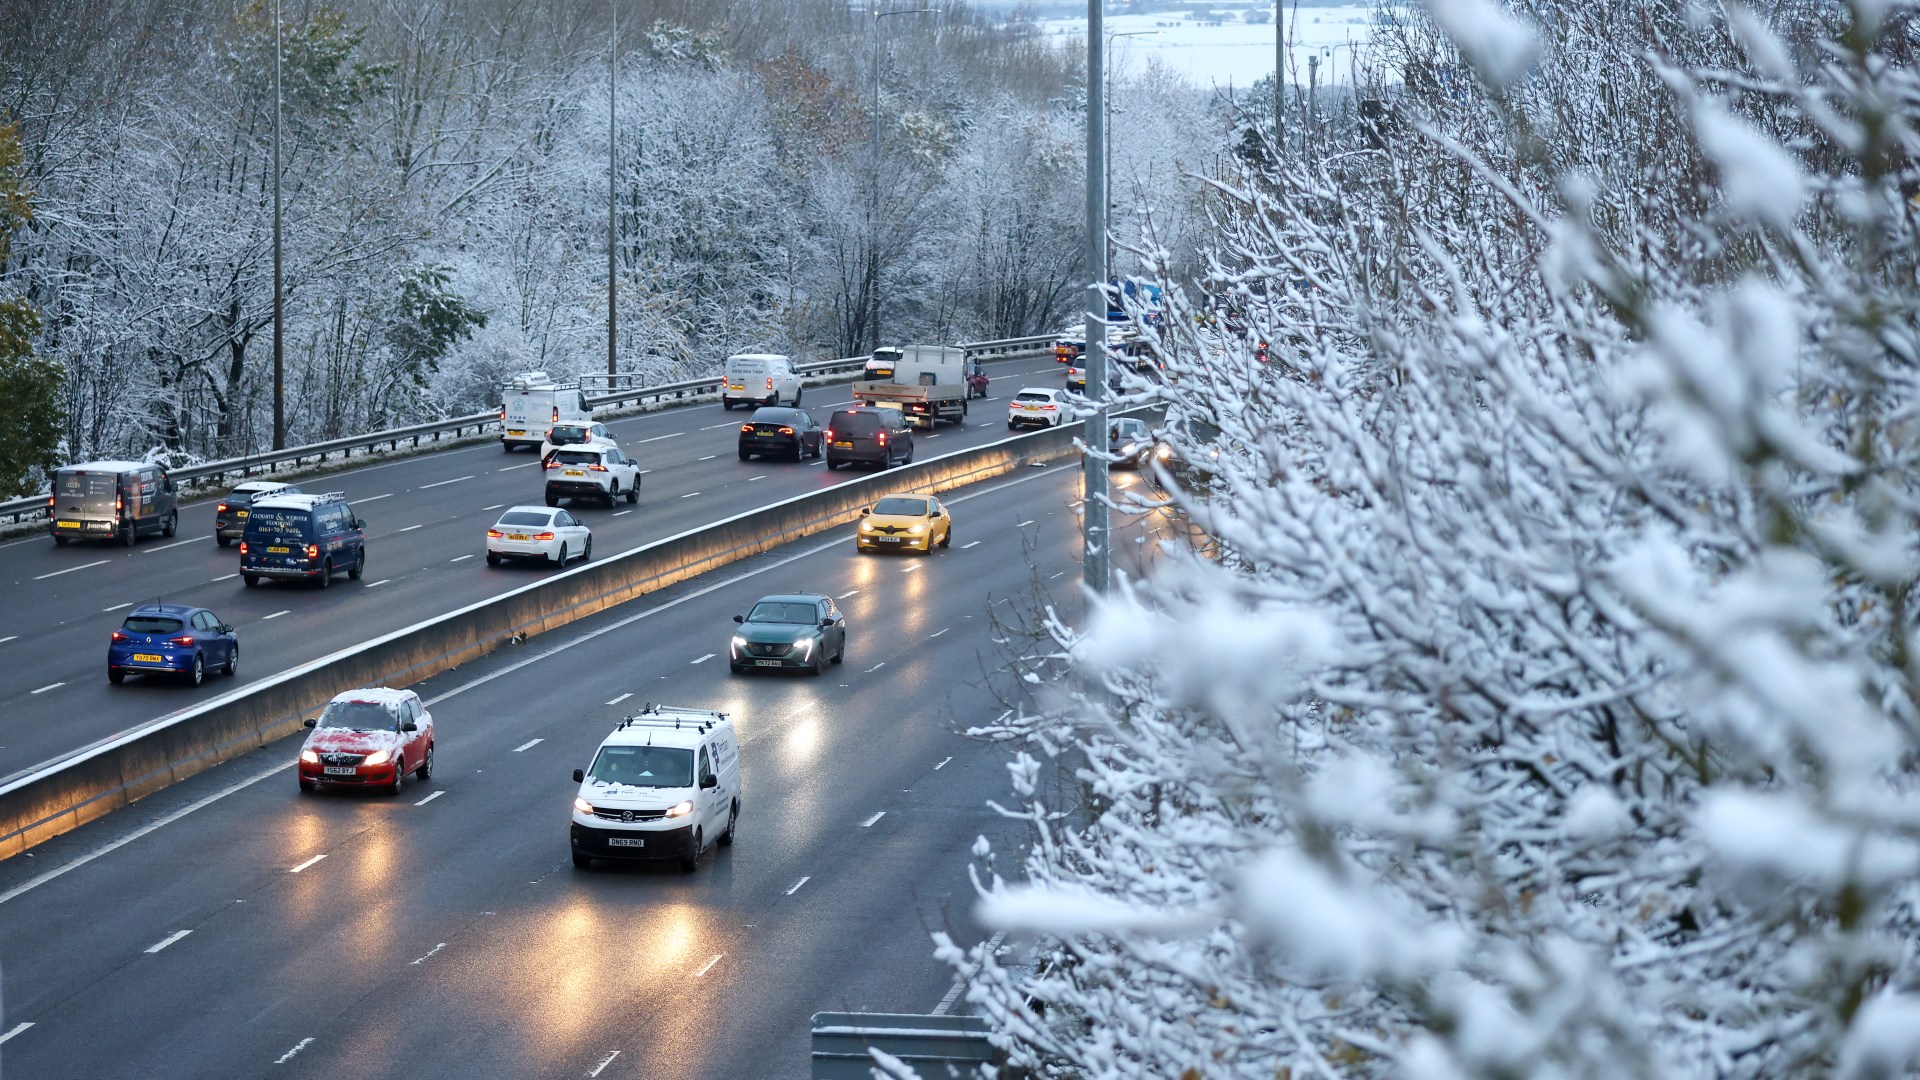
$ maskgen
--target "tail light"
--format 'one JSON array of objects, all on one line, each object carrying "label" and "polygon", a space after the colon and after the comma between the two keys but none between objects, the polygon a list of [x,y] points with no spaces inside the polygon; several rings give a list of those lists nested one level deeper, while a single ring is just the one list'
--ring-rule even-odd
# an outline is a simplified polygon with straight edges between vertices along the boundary
[{"label": "tail light", "polygon": [[504,405],[499,410],[499,419],[502,424],[505,424],[506,414],[506,409]]},{"label": "tail light", "polygon": [[559,415],[560,411],[556,404],[552,410],[552,422],[557,423],[559,419]]},{"label": "tail light", "polygon": [[167,643],[178,646],[190,646],[194,644],[194,638],[190,635],[184,635],[166,639]]},{"label": "tail light", "polygon": [[310,544],[306,546],[306,557],[310,560],[318,558],[320,549],[316,544]]},{"label": "tail light", "polygon": [[504,535],[500,529],[489,529],[486,535],[490,538],[503,538]]},{"label": "tail light", "polygon": [[884,431],[878,434],[878,446],[884,446],[887,444],[887,435]]},{"label": "tail light", "polygon": [[248,544],[243,539],[239,546],[239,553],[243,558],[247,555],[248,549]]},{"label": "tail light", "polygon": [[1058,407],[1054,404],[1049,403],[1041,407],[1043,411],[1055,411]]},{"label": "tail light", "polygon": [[823,436],[827,441],[832,441],[834,437],[833,429],[829,428],[825,429]]},{"label": "tail light", "polygon": [[778,429],[779,433],[785,435],[790,435],[794,434],[794,429],[791,427],[783,426]]},{"label": "tail light", "polygon": [[741,431],[744,433],[750,433],[754,430],[754,426],[750,423],[746,423],[741,426]]},{"label": "tail light", "polygon": [[112,634],[112,641],[117,642],[126,642],[132,640],[131,636],[119,630],[115,630]]},{"label": "tail light", "polygon": [[772,391],[774,387],[774,382],[772,377],[767,377],[766,382],[766,386],[767,390]]},{"label": "tail light", "polygon": [[551,531],[547,531],[535,535],[534,539],[540,541],[550,541],[555,539],[555,533]]},{"label": "tail light", "polygon": [[48,497],[48,511],[50,517],[53,514],[55,505],[55,496],[50,493]]},{"label": "tail light", "polygon": [[124,511],[124,497],[116,497],[116,514],[120,513]]},{"label": "tail light", "polygon": [[543,464],[543,469],[549,470],[561,467],[561,463],[555,458],[551,457]]},{"label": "tail light", "polygon": [[217,505],[216,510],[216,514],[226,514],[229,510],[229,504],[223,502]]},{"label": "tail light", "polygon": [[606,472],[610,470],[603,464],[596,464],[588,466],[589,471]]}]

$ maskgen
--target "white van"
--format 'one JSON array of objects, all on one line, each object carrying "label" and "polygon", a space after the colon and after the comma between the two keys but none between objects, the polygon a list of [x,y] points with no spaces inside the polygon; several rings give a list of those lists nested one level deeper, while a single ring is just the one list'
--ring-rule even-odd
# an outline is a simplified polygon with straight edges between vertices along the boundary
[{"label": "white van", "polygon": [[517,375],[502,385],[501,436],[503,450],[510,451],[519,446],[540,447],[551,427],[564,423],[586,423],[591,421],[590,410],[577,383],[556,383],[543,370]]},{"label": "white van", "polygon": [[722,404],[729,411],[737,404],[758,405],[777,405],[783,403],[798,407],[801,399],[801,378],[789,356],[777,354],[737,354],[727,358],[722,383]]},{"label": "white van", "polygon": [[573,779],[580,785],[573,806],[571,832],[572,863],[586,869],[596,858],[638,860],[676,859],[683,870],[692,872],[704,848],[733,843],[742,795],[738,746],[731,723],[722,711],[649,704],[638,714],[625,718],[600,744],[588,769],[574,769]]}]

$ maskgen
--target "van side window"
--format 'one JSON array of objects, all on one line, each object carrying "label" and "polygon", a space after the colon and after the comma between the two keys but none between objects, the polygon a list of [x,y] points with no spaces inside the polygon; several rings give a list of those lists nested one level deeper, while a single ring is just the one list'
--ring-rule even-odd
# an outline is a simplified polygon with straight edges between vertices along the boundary
[{"label": "van side window", "polygon": [[714,775],[707,749],[703,746],[699,749],[698,766],[700,779],[703,783]]}]

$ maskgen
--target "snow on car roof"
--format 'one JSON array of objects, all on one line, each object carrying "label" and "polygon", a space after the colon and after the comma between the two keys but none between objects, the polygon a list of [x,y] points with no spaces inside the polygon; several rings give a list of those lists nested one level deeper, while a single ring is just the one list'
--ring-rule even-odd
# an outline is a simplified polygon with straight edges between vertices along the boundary
[{"label": "snow on car roof", "polygon": [[402,703],[416,696],[411,690],[377,687],[345,691],[334,696],[330,701],[362,702],[388,704]]}]

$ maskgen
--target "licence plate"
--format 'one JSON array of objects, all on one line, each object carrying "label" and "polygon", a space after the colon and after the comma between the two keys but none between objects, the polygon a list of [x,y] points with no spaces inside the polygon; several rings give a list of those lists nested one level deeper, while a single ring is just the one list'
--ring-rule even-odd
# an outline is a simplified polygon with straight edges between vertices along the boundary
[{"label": "licence plate", "polygon": [[69,521],[64,520],[56,522],[57,528],[70,529],[77,529],[81,528],[81,523],[77,521]]},{"label": "licence plate", "polygon": [[620,847],[643,848],[645,842],[644,838],[611,837],[607,842],[609,847]]},{"label": "licence plate", "polygon": [[89,522],[86,526],[87,529],[94,531],[113,531],[114,525],[109,522]]},{"label": "licence plate", "polygon": [[852,441],[842,441],[836,440],[833,444],[834,447],[843,449],[852,448]]},{"label": "licence plate", "polygon": [[323,766],[323,774],[328,775],[345,775],[349,776],[357,774],[357,767],[353,766]]},{"label": "licence plate", "polygon": [[268,553],[275,554],[286,554],[290,553],[291,548],[284,546],[269,546],[267,549]]},{"label": "licence plate", "polygon": [[135,662],[152,663],[156,664],[165,662],[165,658],[161,655],[153,654],[135,653],[132,658]]},{"label": "licence plate", "polygon": [[239,519],[246,519],[249,515],[249,511],[245,510],[240,510],[235,512],[234,516]]},{"label": "licence plate", "polygon": [[756,666],[769,667],[777,667],[782,666],[783,661],[772,659],[760,659],[755,661]]},{"label": "licence plate", "polygon": [[768,438],[777,437],[777,432],[761,431],[756,431],[755,436],[763,438]]},{"label": "licence plate", "polygon": [[570,477],[584,477],[584,470],[577,470],[569,469],[563,471],[563,475]]},{"label": "licence plate", "polygon": [[526,434],[525,429],[509,429],[508,434],[514,436],[522,436]]},{"label": "licence plate", "polygon": [[529,539],[529,534],[521,533],[508,533],[508,539],[516,541],[525,541]]},{"label": "licence plate", "polygon": [[897,536],[880,536],[875,538],[880,542],[885,543],[899,543],[901,538]]}]

